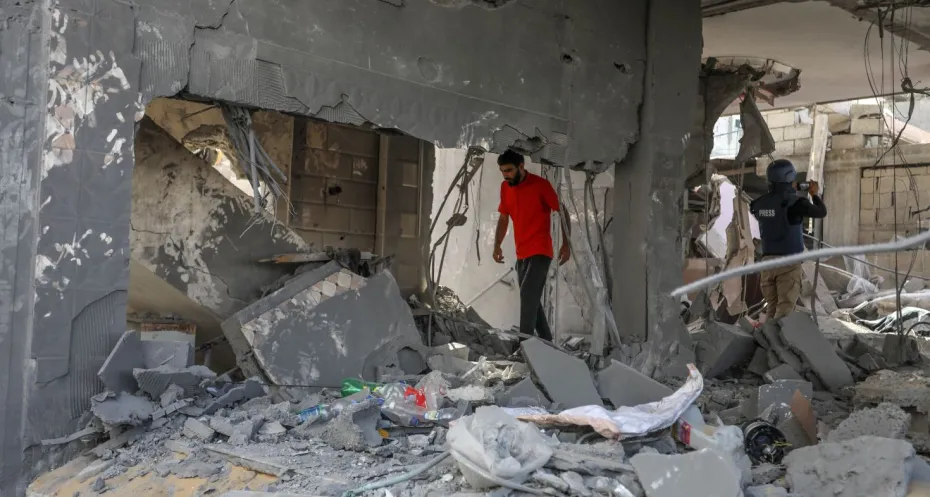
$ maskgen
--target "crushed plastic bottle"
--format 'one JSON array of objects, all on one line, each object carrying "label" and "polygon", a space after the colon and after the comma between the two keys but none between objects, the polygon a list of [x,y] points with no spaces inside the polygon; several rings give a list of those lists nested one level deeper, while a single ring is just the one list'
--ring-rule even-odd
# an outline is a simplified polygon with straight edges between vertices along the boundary
[{"label": "crushed plastic bottle", "polygon": [[424,416],[425,420],[439,424],[446,425],[451,421],[457,419],[462,415],[459,409],[455,408],[444,408],[437,410],[427,411]]},{"label": "crushed plastic bottle", "polygon": [[349,405],[371,399],[375,399],[379,405],[383,403],[383,399],[373,396],[366,386],[361,391],[346,397],[337,400],[331,404],[321,404],[299,411],[297,415],[301,422],[305,422],[311,419],[322,421],[328,421],[336,416]]},{"label": "crushed plastic bottle", "polygon": [[343,379],[341,390],[341,397],[347,397],[360,392],[367,388],[370,392],[376,392],[378,388],[382,386],[381,384],[370,382],[366,382],[362,380],[353,378]]},{"label": "crushed plastic bottle", "polygon": [[375,394],[382,398],[387,402],[406,402],[422,408],[426,408],[426,397],[424,392],[406,384],[398,382],[399,383],[392,383],[380,386],[374,390]]},{"label": "crushed plastic bottle", "polygon": [[399,426],[410,427],[414,427],[432,423],[425,418],[427,413],[426,409],[404,401],[386,401],[381,410],[382,414]]}]

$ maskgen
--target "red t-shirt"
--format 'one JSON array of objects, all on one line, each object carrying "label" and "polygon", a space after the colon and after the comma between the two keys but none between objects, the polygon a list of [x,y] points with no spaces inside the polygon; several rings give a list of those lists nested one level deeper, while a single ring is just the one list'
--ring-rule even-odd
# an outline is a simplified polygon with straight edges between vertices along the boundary
[{"label": "red t-shirt", "polygon": [[552,258],[553,254],[550,219],[552,211],[559,211],[559,202],[557,194],[549,181],[539,176],[527,172],[524,180],[516,186],[510,186],[506,180],[502,182],[500,196],[501,200],[498,210],[502,215],[508,215],[513,222],[514,236],[517,259],[521,260],[536,255],[543,255]]}]

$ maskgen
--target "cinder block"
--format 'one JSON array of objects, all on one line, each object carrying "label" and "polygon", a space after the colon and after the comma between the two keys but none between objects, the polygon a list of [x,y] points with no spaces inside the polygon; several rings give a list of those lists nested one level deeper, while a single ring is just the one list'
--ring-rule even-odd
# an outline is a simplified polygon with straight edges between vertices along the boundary
[{"label": "cinder block", "polygon": [[863,177],[860,182],[860,193],[876,193],[876,182],[874,177]]},{"label": "cinder block", "polygon": [[349,229],[350,223],[350,209],[344,207],[314,204],[303,204],[298,211],[297,224],[301,227],[311,229],[336,230],[345,231]]},{"label": "cinder block", "polygon": [[877,210],[877,215],[876,220],[878,224],[894,223],[895,217],[895,210],[892,208],[883,208]]},{"label": "cinder block", "polygon": [[861,119],[863,116],[880,117],[882,112],[881,107],[877,104],[855,104],[850,106],[849,117],[853,120]]},{"label": "cinder block", "polygon": [[869,169],[864,169],[862,173],[863,178],[869,178],[876,177],[877,175],[877,169],[873,168],[867,168]]},{"label": "cinder block", "polygon": [[597,387],[601,397],[609,399],[615,407],[628,406],[630,407],[660,400],[673,393],[671,389],[634,369],[619,362],[613,360],[610,366],[597,374],[598,383]]},{"label": "cinder block", "polygon": [[794,155],[794,141],[792,140],[790,141],[783,141],[775,143],[775,149],[773,155],[777,158],[781,157]]},{"label": "cinder block", "polygon": [[841,135],[833,135],[831,139],[831,146],[832,150],[860,149],[865,147],[866,143],[866,139],[865,135],[859,134],[843,134]]},{"label": "cinder block", "polygon": [[851,121],[850,132],[852,134],[875,135],[883,135],[885,130],[885,121],[881,118],[859,118]]},{"label": "cinder block", "polygon": [[877,209],[885,208],[889,208],[893,207],[894,200],[895,194],[890,192],[888,193],[881,193],[875,194],[874,205],[873,207]]},{"label": "cinder block", "polygon": [[813,138],[794,139],[795,146],[794,144],[795,154],[807,154],[811,152],[813,143]]},{"label": "cinder block", "polygon": [[828,125],[831,133],[844,133],[849,131],[851,121],[849,117],[845,115],[837,113],[828,115]]},{"label": "cinder block", "polygon": [[784,128],[771,128],[770,126],[770,131],[775,142],[783,141],[784,139]]},{"label": "cinder block", "polygon": [[[364,209],[351,209],[350,214],[349,227],[351,232],[362,234],[374,234],[376,229],[376,222],[377,220],[376,211]],[[392,215],[390,212],[388,215]]]},{"label": "cinder block", "polygon": [[785,141],[789,139],[794,140],[807,138],[811,138],[812,136],[813,125],[809,124],[797,124],[786,128],[785,127],[784,134]]},{"label": "cinder block", "polygon": [[764,118],[768,124],[769,128],[783,128],[795,125],[796,119],[794,111],[788,110],[777,111],[764,114]]},{"label": "cinder block", "polygon": [[918,191],[923,192],[930,192],[930,176],[924,175],[919,176],[915,176],[914,180]]},{"label": "cinder block", "polygon": [[880,193],[889,193],[895,191],[895,178],[888,176],[879,176],[878,191]]},{"label": "cinder block", "polygon": [[862,193],[860,196],[860,209],[871,209],[876,207],[875,200],[876,194],[870,193]]}]

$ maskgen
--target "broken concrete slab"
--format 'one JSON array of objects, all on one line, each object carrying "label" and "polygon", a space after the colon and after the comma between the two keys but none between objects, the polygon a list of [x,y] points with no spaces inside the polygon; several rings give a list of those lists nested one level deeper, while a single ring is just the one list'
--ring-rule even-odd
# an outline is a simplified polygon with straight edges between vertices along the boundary
[{"label": "broken concrete slab", "polygon": [[437,371],[458,376],[463,374],[474,368],[477,363],[472,362],[455,356],[442,354],[435,354],[427,358],[427,364],[432,371]]},{"label": "broken concrete slab", "polygon": [[122,335],[99,370],[97,374],[107,389],[113,392],[126,392],[132,394],[138,390],[138,385],[133,375],[133,369],[144,367],[143,353],[139,331],[129,330]]},{"label": "broken concrete slab", "polygon": [[789,497],[791,496],[785,488],[774,485],[763,485],[761,486],[755,486],[747,487],[745,491],[745,497]]},{"label": "broken concrete slab", "polygon": [[672,394],[673,390],[632,368],[618,361],[612,360],[611,365],[596,374],[597,382],[597,390],[600,396],[609,400],[617,408],[624,406],[630,407],[642,404],[658,401]]},{"label": "broken concrete slab", "polygon": [[613,472],[633,472],[633,467],[625,462],[625,451],[623,445],[617,442],[602,442],[595,444],[562,444],[553,448],[553,453],[549,461],[545,462],[545,467],[562,471],[571,471],[583,474],[596,476],[606,471]]},{"label": "broken concrete slab", "polygon": [[855,386],[854,404],[861,406],[877,405],[883,402],[888,402],[904,408],[912,408],[921,413],[930,413],[930,379],[918,373],[904,373],[887,370],[883,370],[870,376]]},{"label": "broken concrete slab", "polygon": [[186,367],[182,370],[169,365],[165,365],[152,369],[135,369],[132,373],[140,389],[154,398],[158,398],[172,385],[176,385],[182,388],[186,397],[196,396],[203,392],[200,386],[205,379],[211,379],[216,377],[215,373],[207,367],[198,365]]},{"label": "broken concrete slab", "polygon": [[762,375],[768,383],[773,383],[782,380],[794,380],[803,381],[804,379],[801,375],[787,364],[783,364],[766,372]]},{"label": "broken concrete slab", "polygon": [[212,438],[215,433],[215,430],[200,420],[193,418],[188,418],[185,422],[183,429],[183,435],[192,439],[196,439],[207,442]]},{"label": "broken concrete slab", "polygon": [[380,406],[375,402],[370,400],[347,405],[338,416],[327,424],[325,428],[320,434],[320,438],[334,448],[347,450],[362,451],[381,445],[383,440],[377,429],[377,424],[381,417]]},{"label": "broken concrete slab", "polygon": [[786,481],[793,492],[808,496],[860,497],[865,496],[906,496],[911,474],[911,464],[916,455],[913,445],[905,441],[869,436],[865,436],[841,442],[830,442],[794,450],[785,457],[787,472]]},{"label": "broken concrete slab", "polygon": [[902,336],[892,333],[885,334],[882,350],[882,355],[885,361],[892,365],[897,366],[916,363],[920,361],[921,352],[916,338],[909,336]]},{"label": "broken concrete slab", "polygon": [[118,393],[104,392],[91,398],[91,410],[105,425],[116,426],[125,425],[138,426],[150,419],[157,406],[146,398],[122,392]]},{"label": "broken concrete slab", "polygon": [[790,411],[790,405],[795,391],[799,391],[809,400],[813,398],[813,388],[811,383],[803,380],[780,380],[770,384],[762,385],[750,393],[750,398],[744,405],[744,415],[748,418],[758,417],[766,410],[773,406],[779,413],[778,418],[784,419]]},{"label": "broken concrete slab", "polygon": [[250,378],[241,384],[230,389],[224,394],[208,404],[204,409],[204,414],[211,415],[221,408],[231,406],[237,403],[249,400],[253,398],[264,396],[266,392],[260,381],[256,378]]},{"label": "broken concrete slab", "polygon": [[451,356],[468,362],[469,356],[471,351],[467,345],[456,342],[452,342],[447,344],[436,346],[430,350],[433,355],[437,354]]},{"label": "broken concrete slab", "polygon": [[603,406],[600,395],[595,388],[590,372],[584,361],[562,352],[538,339],[534,338],[523,342],[522,347],[524,357],[538,379],[541,386],[552,400],[560,404],[562,408],[571,408],[588,405]]},{"label": "broken concrete slab", "polygon": [[780,334],[779,325],[773,320],[769,320],[764,325],[762,329],[762,333],[755,334],[756,338],[764,348],[777,358],[777,362],[770,360],[770,366],[773,368],[782,363],[787,364],[797,371],[802,372],[806,370],[804,363],[793,351],[789,349]]},{"label": "broken concrete slab", "polygon": [[731,497],[742,497],[741,473],[729,457],[719,452],[707,449],[680,455],[668,455],[641,453],[634,456],[631,461],[647,497],[694,497],[698,496]]},{"label": "broken concrete slab", "polygon": [[293,472],[292,468],[288,466],[261,455],[252,454],[247,447],[243,448],[232,447],[220,444],[204,445],[205,450],[228,461],[233,464],[238,465],[257,472],[280,477]]},{"label": "broken concrete slab", "polygon": [[194,344],[188,340],[148,339],[145,335],[151,335],[151,333],[147,333],[141,337],[140,343],[143,361],[141,368],[150,369],[165,365],[180,369],[185,368],[194,364]]},{"label": "broken concrete slab", "polygon": [[504,407],[547,407],[552,403],[535,384],[531,378],[525,378],[497,395],[496,400],[497,405]]},{"label": "broken concrete slab", "polygon": [[779,333],[785,344],[802,358],[812,371],[829,390],[836,391],[853,384],[853,379],[849,369],[844,362],[837,354],[833,346],[822,334],[809,315],[796,311],[781,319],[779,323]]},{"label": "broken concrete slab", "polygon": [[752,358],[756,348],[756,342],[752,335],[745,332],[736,326],[717,322],[709,322],[703,332],[691,334],[695,342],[695,350],[700,371],[707,378],[715,378],[732,369],[747,364]]},{"label": "broken concrete slab", "polygon": [[328,264],[322,268],[305,273],[288,282],[283,288],[249,306],[222,324],[227,333],[241,333],[250,345],[258,364],[271,382],[280,385],[305,385],[338,386],[344,378],[359,378],[375,381],[378,367],[397,366],[407,374],[420,374],[425,368],[426,349],[422,344],[409,307],[402,297],[393,275],[388,271],[383,271],[367,279],[336,266]]},{"label": "broken concrete slab", "polygon": [[759,376],[762,376],[771,369],[768,364],[768,356],[769,352],[763,347],[757,347],[749,364],[747,370]]},{"label": "broken concrete slab", "polygon": [[904,439],[910,427],[911,416],[896,405],[885,402],[874,408],[869,408],[855,411],[827,435],[827,442],[840,442],[853,439],[865,435],[896,439]]},{"label": "broken concrete slab", "polygon": [[159,402],[162,408],[165,408],[183,398],[185,395],[184,389],[180,386],[172,384],[167,387],[164,392],[161,393],[159,397]]}]

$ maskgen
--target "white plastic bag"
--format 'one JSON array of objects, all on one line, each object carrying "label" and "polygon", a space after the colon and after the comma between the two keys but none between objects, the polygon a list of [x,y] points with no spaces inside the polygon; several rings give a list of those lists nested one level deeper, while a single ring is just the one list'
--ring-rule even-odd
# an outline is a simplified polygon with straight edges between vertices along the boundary
[{"label": "white plastic bag", "polygon": [[543,466],[550,458],[553,452],[550,443],[535,425],[519,421],[496,406],[485,406],[477,409],[474,415],[461,418],[453,424],[448,433],[447,439],[452,453],[470,486],[478,490],[499,486],[494,480],[481,474],[491,475],[493,478],[505,480],[515,483],[521,483],[532,473]]}]

